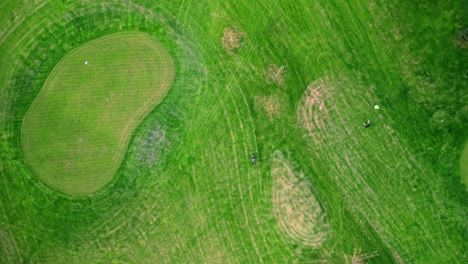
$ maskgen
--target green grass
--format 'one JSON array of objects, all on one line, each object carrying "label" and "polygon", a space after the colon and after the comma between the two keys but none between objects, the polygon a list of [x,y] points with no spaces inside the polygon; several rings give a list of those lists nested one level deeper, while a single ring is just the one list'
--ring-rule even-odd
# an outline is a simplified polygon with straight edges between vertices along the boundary
[{"label": "green grass", "polygon": [[[462,1],[454,0],[425,3],[413,3],[401,0],[356,1],[330,0],[306,1],[147,1],[117,2],[52,0],[23,6],[11,0],[0,6],[0,62],[8,61],[0,69],[0,259],[4,263],[347,263],[363,259],[368,263],[466,263],[465,229],[466,189],[461,183],[460,161],[467,130],[466,72],[463,66],[468,52],[454,43],[458,32],[466,27]],[[76,47],[105,35],[127,31],[140,31],[156,37],[166,48],[174,60],[176,74],[172,88],[162,103],[141,122],[132,134],[122,163],[111,182],[92,196],[74,197],[61,194],[41,182],[23,158],[20,137],[21,125],[30,105],[36,98],[59,61]],[[242,47],[231,55],[222,49],[221,40],[225,26],[245,33]],[[282,85],[268,74],[272,64],[287,67]],[[278,112],[273,115],[264,107],[273,101]],[[257,166],[250,165],[250,152],[257,152]],[[373,124],[367,129],[361,124],[369,118]],[[377,111],[370,108],[375,102],[382,108]]]},{"label": "green grass", "polygon": [[41,180],[60,191],[72,195],[83,195],[92,193],[103,187],[114,175],[121,164],[131,136],[138,125],[149,112],[164,98],[171,86],[174,76],[174,66],[169,54],[152,36],[140,33],[119,33],[103,37],[86,43],[69,52],[53,69],[24,117],[21,133],[22,148],[26,161]]},{"label": "green grass", "polygon": [[468,186],[468,145],[466,142],[465,144],[460,159],[460,168],[461,172],[460,172],[462,179],[463,184],[465,184],[465,186]]}]

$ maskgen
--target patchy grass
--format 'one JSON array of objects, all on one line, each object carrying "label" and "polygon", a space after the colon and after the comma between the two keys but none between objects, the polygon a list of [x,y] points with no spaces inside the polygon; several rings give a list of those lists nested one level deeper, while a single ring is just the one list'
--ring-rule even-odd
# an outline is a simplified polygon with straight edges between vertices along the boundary
[{"label": "patchy grass", "polygon": [[279,118],[282,113],[284,110],[285,106],[285,102],[276,96],[271,95],[269,96],[259,96],[255,97],[255,104],[259,111],[268,117],[270,121],[272,121],[277,118]]},{"label": "patchy grass", "polygon": [[275,64],[269,64],[267,70],[267,79],[269,83],[274,83],[278,85],[284,85],[285,83],[284,74],[286,73],[287,69],[286,65],[285,67],[284,65],[279,67]]},{"label": "patchy grass", "polygon": [[223,30],[223,35],[221,39],[221,42],[223,47],[228,53],[232,53],[234,51],[238,49],[242,46],[242,41],[244,37],[244,33],[229,27],[228,27]]},{"label": "patchy grass", "polygon": [[330,108],[334,106],[329,102],[334,93],[334,89],[331,85],[326,85],[322,79],[319,80],[315,81],[308,85],[306,90],[302,96],[297,111],[297,115],[298,119],[302,125],[309,132],[303,136],[311,137],[314,142],[318,144],[321,143],[316,137],[319,136],[326,130],[325,124],[330,118]]},{"label": "patchy grass", "polygon": [[288,239],[295,243],[307,246],[318,247],[322,244],[327,237],[329,230],[329,226],[327,222],[325,213],[322,209],[317,199],[312,192],[313,188],[307,178],[287,161],[281,152],[277,151],[273,154],[272,163],[272,169],[273,191],[273,209],[279,225],[281,229],[285,234]]},{"label": "patchy grass", "polygon": [[[0,263],[344,263],[348,262],[387,263],[463,263],[466,258],[464,237],[466,189],[460,182],[460,158],[466,139],[467,94],[466,50],[455,43],[456,36],[466,25],[461,0],[419,2],[398,0],[354,1],[335,0],[259,1],[148,1],[41,0],[29,2],[7,0],[0,3],[0,61],[4,62],[0,70]],[[110,34],[129,31],[143,32],[159,39],[173,59],[176,75],[171,89],[163,101],[139,122],[131,134],[122,162],[109,183],[91,195],[74,197],[57,192],[38,179],[23,157],[20,134],[22,122],[29,108],[59,61],[77,47]],[[257,166],[251,164],[250,155],[256,153]],[[361,123],[369,119],[372,127],[364,128]],[[380,104],[380,110],[372,110],[371,104]],[[288,67],[286,72],[277,74],[283,65]],[[123,113],[118,119],[130,120]]]}]

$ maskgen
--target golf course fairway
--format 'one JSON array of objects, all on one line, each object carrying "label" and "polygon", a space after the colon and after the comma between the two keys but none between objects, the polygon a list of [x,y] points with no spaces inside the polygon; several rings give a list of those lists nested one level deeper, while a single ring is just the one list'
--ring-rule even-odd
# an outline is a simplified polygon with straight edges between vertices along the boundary
[{"label": "golf course fairway", "polygon": [[51,72],[37,96],[29,108],[23,122],[21,132],[21,143],[25,159],[37,176],[46,184],[64,193],[71,195],[85,195],[95,192],[110,181],[122,162],[129,141],[134,130],[147,114],[159,104],[170,89],[174,76],[174,67],[170,55],[155,38],[147,34],[135,32],[125,32],[109,35],[90,41],[74,49],[61,59]]},{"label": "golf course fairway", "polygon": [[213,0],[207,1],[185,0],[158,1],[150,0],[37,0],[31,1],[1,0],[0,13],[0,264],[34,263],[61,264],[314,264],[467,264],[468,154],[468,27],[463,0],[427,1],[387,0],[295,0]]}]

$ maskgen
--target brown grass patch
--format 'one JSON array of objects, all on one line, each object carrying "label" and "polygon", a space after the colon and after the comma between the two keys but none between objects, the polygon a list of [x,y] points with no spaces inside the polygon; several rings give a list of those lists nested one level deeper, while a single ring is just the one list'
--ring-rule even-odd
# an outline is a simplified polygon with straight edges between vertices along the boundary
[{"label": "brown grass patch", "polygon": [[223,29],[223,37],[221,38],[221,42],[224,49],[229,53],[231,53],[238,49],[242,46],[242,42],[245,35],[245,33],[239,31],[229,27]]},{"label": "brown grass patch", "polygon": [[280,85],[284,85],[284,83],[285,83],[283,74],[286,72],[286,66],[283,66],[279,67],[275,64],[270,64],[267,69],[267,79],[269,83],[274,83]]},{"label": "brown grass patch", "polygon": [[258,110],[266,115],[272,121],[280,116],[284,109],[284,101],[279,98],[279,97],[271,95],[272,96],[256,96],[255,99],[255,105],[257,109]]},{"label": "brown grass patch", "polygon": [[278,222],[279,227],[284,233],[286,238],[292,242],[308,246],[318,247],[324,242],[328,235],[329,226],[325,219],[325,215],[319,203],[311,190],[312,186],[310,182],[304,175],[299,172],[295,171],[291,165],[287,163],[281,152],[277,151],[274,153],[273,164],[271,172],[273,180],[273,210]]},{"label": "brown grass patch", "polygon": [[[332,87],[329,87],[324,84],[323,80],[319,79],[319,80],[313,82],[308,86],[301,99],[298,107],[297,112],[298,120],[300,120],[301,124],[308,132],[305,136],[310,136],[315,138],[316,131],[320,130],[325,128],[325,122],[329,117],[329,110],[324,103],[333,96],[334,92]],[[315,143],[318,143],[318,140],[315,140]]]}]

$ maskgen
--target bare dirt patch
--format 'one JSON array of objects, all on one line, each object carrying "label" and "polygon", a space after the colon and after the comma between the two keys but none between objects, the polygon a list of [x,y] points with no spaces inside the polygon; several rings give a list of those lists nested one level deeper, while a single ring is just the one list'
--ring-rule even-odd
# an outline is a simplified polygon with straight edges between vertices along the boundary
[{"label": "bare dirt patch", "polygon": [[223,47],[228,53],[232,53],[233,52],[241,47],[243,43],[242,42],[244,38],[245,35],[246,34],[238,30],[228,27],[223,29],[223,37],[221,38],[221,42]]},{"label": "bare dirt patch", "polygon": [[273,180],[273,210],[277,219],[280,228],[291,242],[314,247],[318,247],[326,240],[329,230],[329,226],[325,219],[325,215],[317,199],[311,191],[312,187],[310,181],[299,172],[294,170],[292,166],[286,161],[283,155],[280,151],[275,151],[273,159],[274,160],[271,172]]}]

